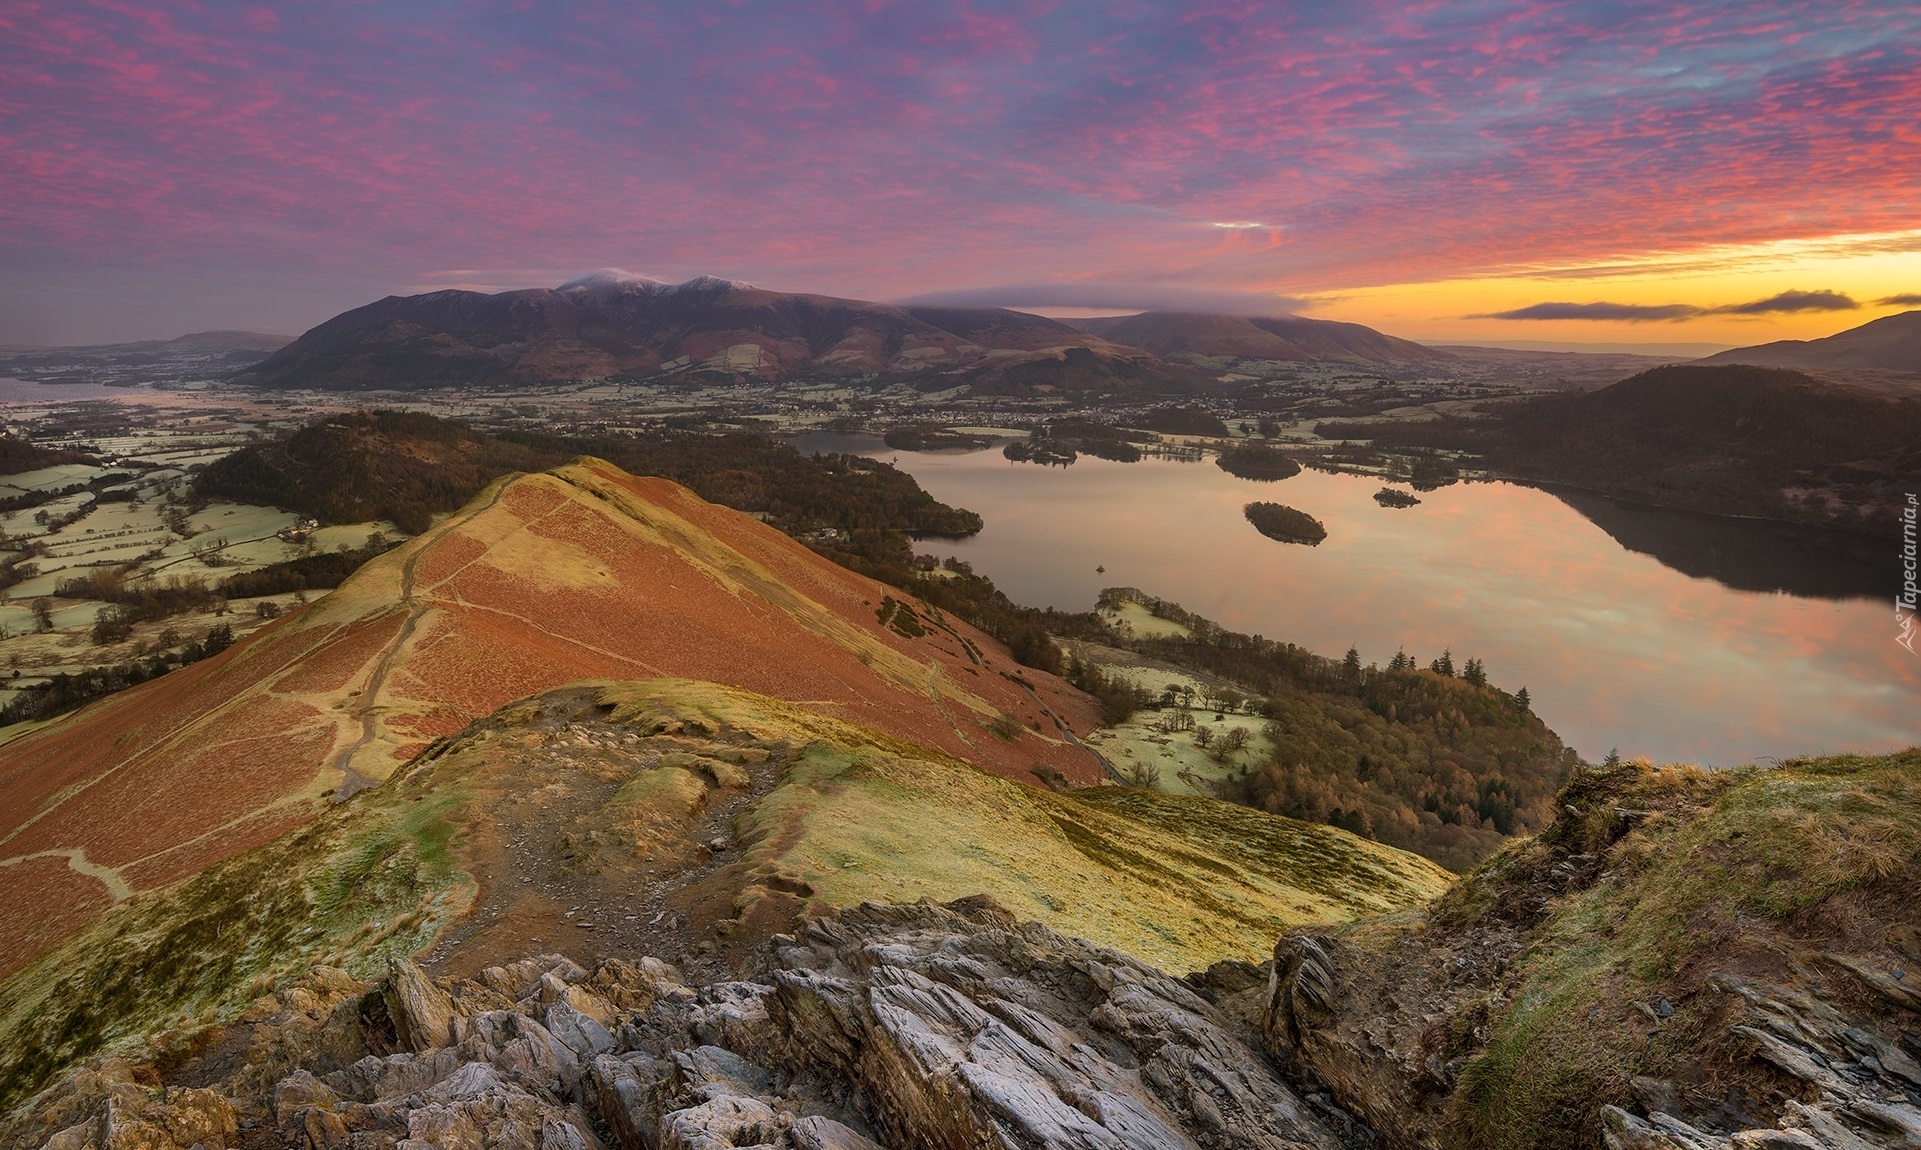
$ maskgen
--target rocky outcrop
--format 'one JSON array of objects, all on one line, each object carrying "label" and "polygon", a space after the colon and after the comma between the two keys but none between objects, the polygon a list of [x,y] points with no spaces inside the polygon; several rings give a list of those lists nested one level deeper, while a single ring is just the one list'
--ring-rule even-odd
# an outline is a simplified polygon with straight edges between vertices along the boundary
[{"label": "rocky outcrop", "polygon": [[[1911,1028],[1885,1038],[1873,1021],[1838,1009],[1830,998],[1787,987],[1750,983],[1723,973],[1712,978],[1710,988],[1741,1003],[1729,1032],[1759,1061],[1799,1084],[1800,1099],[1786,1099],[1779,1125],[1716,1133],[1709,1115],[1705,1131],[1681,1117],[1692,1112],[1672,1083],[1638,1078],[1633,1085],[1648,1115],[1645,1120],[1622,1108],[1606,1105],[1601,1112],[1607,1150],[1738,1150],[1799,1147],[1856,1150],[1862,1146],[1921,1147],[1921,1064],[1909,1051],[1921,1054],[1921,1040]],[[1830,963],[1878,991],[1883,980],[1892,984],[1891,1000],[1912,1011],[1911,992],[1889,974],[1839,956],[1827,956]]]},{"label": "rocky outcrop", "polygon": [[1879,760],[1830,760],[1763,771],[1713,773],[1636,765],[1588,774],[1564,791],[1564,816],[1537,838],[1509,849],[1426,912],[1285,937],[1279,944],[1263,1028],[1269,1053],[1292,1075],[1318,1085],[1372,1127],[1387,1147],[1576,1146],[1624,1150],[1921,1147],[1921,931],[1913,898],[1915,827],[1908,821],[1921,754]]},{"label": "rocky outcrop", "polygon": [[764,976],[694,987],[658,960],[604,960],[591,972],[555,954],[486,969],[477,979],[431,979],[409,961],[395,960],[381,980],[363,985],[327,969],[267,999],[165,1078],[119,1061],[71,1075],[3,1133],[45,1150],[180,1150],[284,1145],[319,1150],[494,1148],[620,1150],[876,1150],[1005,1148],[1235,1147],[1340,1150],[1330,1118],[1292,1092],[1250,1044],[1253,1035],[1189,984],[1120,954],[1022,922],[981,898],[943,906],[864,906],[775,939]]}]

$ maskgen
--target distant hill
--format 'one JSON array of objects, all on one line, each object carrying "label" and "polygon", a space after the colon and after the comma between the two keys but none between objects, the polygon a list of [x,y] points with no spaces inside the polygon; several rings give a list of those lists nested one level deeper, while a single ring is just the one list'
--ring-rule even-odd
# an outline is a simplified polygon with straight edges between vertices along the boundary
[{"label": "distant hill", "polygon": [[1921,309],[1880,318],[1829,337],[1807,341],[1789,340],[1725,351],[1699,361],[1703,364],[1741,364],[1790,368],[1808,371],[1831,369],[1864,369],[1899,372],[1921,372]]},{"label": "distant hill", "polygon": [[0,377],[15,377],[31,382],[121,385],[144,384],[181,379],[213,379],[261,361],[292,341],[292,337],[243,331],[210,331],[188,334],[171,339],[63,347],[0,347]]},{"label": "distant hill", "polygon": [[44,346],[0,346],[0,355],[56,354],[107,355],[131,355],[187,351],[192,352],[252,350],[271,352],[292,343],[295,337],[236,330],[217,330],[192,333],[169,339],[52,347]]},{"label": "distant hill", "polygon": [[588,378],[781,381],[792,378],[865,378],[970,387],[988,393],[1105,390],[1185,391],[1190,375],[1136,349],[1118,346],[1041,317],[995,309],[901,308],[864,301],[768,291],[741,282],[702,277],[677,285],[609,272],[582,277],[554,289],[526,289],[493,294],[454,290],[380,300],[322,323],[267,360],[235,378],[259,386],[343,390],[469,384],[560,382]]},{"label": "distant hill", "polygon": [[1122,344],[1140,348],[1164,359],[1185,360],[1231,358],[1284,361],[1342,359],[1376,363],[1432,362],[1454,360],[1452,353],[1389,336],[1359,324],[1292,317],[1247,317],[1214,313],[1146,312],[1138,315],[1071,320],[1076,328]]},{"label": "distant hill", "polygon": [[1472,452],[1497,473],[1576,486],[1620,498],[1673,507],[1874,531],[1887,528],[1904,493],[1921,486],[1921,398],[1892,396],[1816,379],[1798,372],[1761,367],[1682,365],[1651,370],[1595,392],[1559,394],[1489,409],[1493,417],[1447,418],[1425,423],[1324,424],[1332,434],[1371,439],[1380,447],[1442,447]]}]

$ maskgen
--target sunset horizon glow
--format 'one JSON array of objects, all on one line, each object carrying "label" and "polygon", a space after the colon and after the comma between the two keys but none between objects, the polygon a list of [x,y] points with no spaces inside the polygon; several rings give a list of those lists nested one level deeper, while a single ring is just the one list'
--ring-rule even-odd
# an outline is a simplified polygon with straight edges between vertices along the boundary
[{"label": "sunset horizon glow", "polygon": [[677,281],[708,272],[777,289],[890,301],[945,301],[1083,315],[1166,309],[1298,314],[1357,322],[1411,339],[1741,345],[1828,335],[1921,304],[1921,5],[1884,3],[1604,4],[1518,0],[1454,5],[998,4],[450,5],[0,2],[0,345],[114,342],[217,327],[296,332],[387,293],[550,286],[605,265]]}]

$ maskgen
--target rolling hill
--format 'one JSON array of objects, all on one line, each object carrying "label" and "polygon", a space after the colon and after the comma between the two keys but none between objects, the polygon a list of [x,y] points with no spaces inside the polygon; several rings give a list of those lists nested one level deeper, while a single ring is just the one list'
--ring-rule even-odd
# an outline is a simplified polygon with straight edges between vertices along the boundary
[{"label": "rolling hill", "polygon": [[1838,369],[1861,369],[1908,373],[1921,372],[1921,311],[1909,311],[1877,319],[1829,337],[1812,340],[1788,340],[1725,351],[1698,361],[1707,365],[1740,364],[1818,371]]},{"label": "rolling hill", "polygon": [[685,489],[586,457],[544,473],[505,477],[416,539],[370,561],[333,592],[210,659],[86,707],[0,746],[0,1101],[15,1102],[72,1061],[169,1033],[237,1022],[257,988],[286,986],[319,968],[367,979],[426,949],[446,956],[448,974],[471,979],[552,937],[599,966],[661,953],[706,978],[755,969],[808,916],[833,915],[879,901],[966,900],[1126,951],[1103,961],[1191,969],[1258,958],[1281,930],[1419,906],[1453,877],[1430,861],[1338,830],[1207,799],[1104,786],[1106,765],[1074,737],[1101,722],[1095,702],[1053,676],[1015,664],[991,638],[906,595],[829,563],[757,519],[703,502]]},{"label": "rolling hill", "polygon": [[1324,424],[1330,434],[1372,439],[1379,447],[1437,447],[1470,452],[1488,469],[1517,478],[1565,484],[1612,496],[1662,506],[1869,531],[1888,530],[1906,493],[1921,480],[1921,397],[1899,397],[1773,367],[1683,365],[1654,369],[1594,392],[1556,395],[1490,408],[1486,415],[1424,422]]},{"label": "rolling hill", "polygon": [[1209,313],[1147,312],[1138,315],[1070,320],[1080,330],[1148,351],[1164,359],[1192,362],[1204,360],[1239,359],[1283,361],[1344,360],[1377,363],[1447,362],[1457,358],[1447,351],[1388,336],[1363,325],[1290,316],[1254,317]]},{"label": "rolling hill", "polygon": [[1907,1052],[1916,1017],[1916,754],[1708,772],[1635,763],[1576,771],[1537,836],[1511,844],[1460,883],[1432,862],[1340,830],[1194,796],[1098,785],[1101,766],[1070,734],[1098,721],[1093,701],[1046,674],[1015,670],[989,639],[675,485],[587,460],[495,482],[462,511],[361,569],[335,592],[216,656],[1,746],[0,1142],[43,1150],[405,1146],[859,1150],[892,1147],[1444,1147],[1857,1150],[1907,1145],[1921,1124],[1921,1070]]},{"label": "rolling hill", "polygon": [[708,504],[669,480],[635,478],[600,460],[494,482],[461,512],[362,568],[333,593],[210,659],[99,702],[0,747],[0,849],[8,880],[0,889],[0,969],[12,969],[126,895],[175,881],[305,823],[326,800],[374,784],[426,748],[509,701],[577,679],[673,676],[713,680],[796,702],[1009,776],[1035,781],[1035,767],[1082,784],[1102,778],[1102,764],[1065,734],[1099,725],[1093,702],[1051,676],[1018,666],[989,636],[831,563],[750,516]]}]

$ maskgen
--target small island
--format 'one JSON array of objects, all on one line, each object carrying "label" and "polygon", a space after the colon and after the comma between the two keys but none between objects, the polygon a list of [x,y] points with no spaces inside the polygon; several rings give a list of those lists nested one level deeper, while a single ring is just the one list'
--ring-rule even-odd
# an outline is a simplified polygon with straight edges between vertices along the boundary
[{"label": "small island", "polygon": [[992,447],[994,437],[953,431],[933,425],[918,424],[893,428],[884,435],[884,443],[897,450],[920,452],[951,450],[976,450]]},{"label": "small island", "polygon": [[1248,479],[1266,481],[1286,479],[1298,474],[1302,469],[1300,464],[1277,449],[1263,444],[1247,444],[1224,449],[1217,460],[1217,466],[1235,476]]},{"label": "small island", "polygon": [[1003,457],[1016,462],[1029,462],[1049,466],[1069,466],[1077,460],[1078,454],[1073,447],[1040,439],[1014,440],[1003,448]]},{"label": "small island", "polygon": [[1073,463],[1081,453],[1112,461],[1127,463],[1138,462],[1143,455],[1138,443],[1154,443],[1158,437],[1080,418],[1061,418],[1034,429],[1028,440],[1015,440],[1003,449],[1004,456],[1012,461],[1065,466]]},{"label": "small island", "polygon": [[1281,542],[1317,545],[1326,538],[1327,532],[1322,523],[1306,513],[1294,508],[1270,502],[1250,502],[1244,508],[1244,515],[1263,535]]},{"label": "small island", "polygon": [[1383,507],[1393,507],[1402,508],[1415,506],[1422,502],[1416,495],[1393,488],[1384,486],[1373,495],[1374,500]]}]

